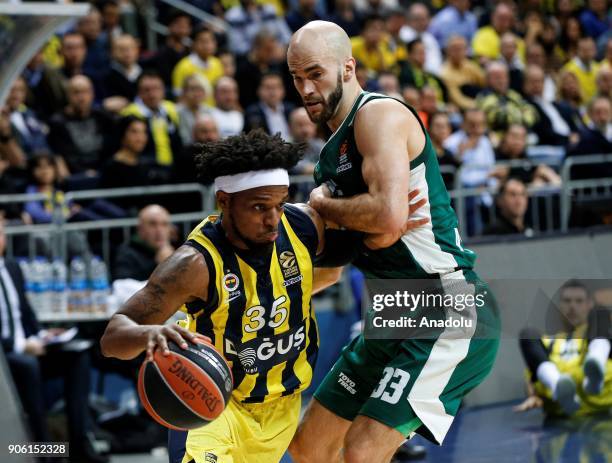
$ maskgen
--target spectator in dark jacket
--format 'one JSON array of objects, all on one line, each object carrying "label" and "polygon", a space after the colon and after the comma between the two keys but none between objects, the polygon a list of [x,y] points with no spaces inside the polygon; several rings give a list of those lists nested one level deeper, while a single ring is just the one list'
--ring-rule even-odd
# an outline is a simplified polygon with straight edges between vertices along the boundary
[{"label": "spectator in dark jacket", "polygon": [[112,275],[114,280],[128,278],[142,281],[147,280],[157,265],[163,261],[173,253],[174,249],[170,242],[171,221],[168,211],[159,205],[149,205],[139,212],[138,232],[130,241],[121,245],[117,252],[117,256],[114,263]]},{"label": "spectator in dark jacket", "polygon": [[534,107],[538,114],[537,121],[532,128],[533,132],[538,136],[538,144],[543,145],[547,145],[566,146],[571,140],[576,141],[578,137],[578,129],[572,116],[573,112],[571,107],[565,103],[561,102],[549,102],[544,99],[544,93],[545,75],[543,69],[535,65],[529,65],[525,71],[524,90],[526,101]]},{"label": "spectator in dark jacket", "polygon": [[318,20],[322,19],[315,10],[316,0],[299,0],[296,8],[290,11],[285,18],[285,20],[292,32],[295,32],[307,23],[314,20]]},{"label": "spectator in dark jacket", "polygon": [[294,108],[293,104],[284,100],[285,94],[285,90],[282,78],[279,74],[274,73],[270,73],[263,76],[258,90],[259,101],[246,109],[245,116],[245,124],[244,131],[248,132],[251,130],[260,128],[272,135],[279,132],[283,139],[288,140],[290,136],[289,124],[288,123],[290,113]]},{"label": "spectator in dark jacket", "polygon": [[533,236],[533,230],[526,225],[525,218],[528,205],[528,194],[526,186],[520,179],[510,177],[501,184],[498,191],[497,200],[498,212],[496,220],[484,230],[484,235],[494,235],[523,234],[526,236]]},{"label": "spectator in dark jacket", "polygon": [[[588,113],[590,121],[587,127],[580,131],[580,141],[567,153],[571,156],[595,154],[608,154],[612,153],[612,109],[610,99],[602,96],[593,99],[588,107]],[[608,162],[604,164],[579,166],[572,169],[571,174],[572,178],[600,178],[612,176],[612,163]]]},{"label": "spectator in dark jacket", "polygon": [[109,72],[105,77],[105,97],[119,97],[123,99],[122,104],[112,109],[119,111],[135,98],[137,93],[137,87],[136,82],[142,71],[141,67],[138,65],[139,47],[134,37],[130,35],[126,34],[114,39],[112,43],[112,59]]},{"label": "spectator in dark jacket", "polygon": [[168,93],[171,94],[172,84],[172,71],[178,62],[189,54],[188,40],[191,35],[192,31],[191,19],[189,15],[179,10],[175,10],[170,16],[168,23],[168,33],[165,44],[159,49],[157,53],[143,63],[144,69],[155,69],[160,75],[164,82],[165,87]]},{"label": "spectator in dark jacket", "polygon": [[50,121],[50,128],[49,143],[53,151],[61,155],[66,162],[69,174],[85,174],[89,176],[95,176],[104,161],[108,156],[112,145],[110,136],[112,132],[113,122],[109,114],[93,107],[94,92],[92,84],[89,78],[81,74],[70,79],[68,86],[68,106],[60,113],[55,114]]}]

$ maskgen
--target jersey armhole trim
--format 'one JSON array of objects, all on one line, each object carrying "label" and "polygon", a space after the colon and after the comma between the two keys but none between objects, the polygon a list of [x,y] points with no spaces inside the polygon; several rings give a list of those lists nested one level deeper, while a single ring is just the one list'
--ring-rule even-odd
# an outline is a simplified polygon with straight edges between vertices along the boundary
[{"label": "jersey armhole trim", "polygon": [[[319,236],[317,228],[312,219],[309,215],[298,207],[291,204],[285,204],[285,212],[291,211],[287,215],[287,221],[292,228],[301,228],[306,227],[310,228],[310,234],[313,238],[314,244],[312,250],[308,245],[307,247],[311,253],[311,257],[313,261],[316,256],[319,245]],[[299,239],[306,245],[312,240],[303,240],[299,233],[296,233]],[[289,219],[292,217],[299,217],[300,222],[294,223]],[[306,225],[302,226],[303,221]]]},{"label": "jersey armhole trim", "polygon": [[[211,254],[204,246],[193,239],[189,239],[184,244],[192,247],[200,252],[203,256],[205,260],[209,274],[208,297],[206,301],[198,300],[186,305],[190,314],[194,314],[202,310],[207,310],[215,307],[218,303],[218,296],[216,290],[216,269]],[[194,308],[194,311],[190,310],[190,306]]]}]

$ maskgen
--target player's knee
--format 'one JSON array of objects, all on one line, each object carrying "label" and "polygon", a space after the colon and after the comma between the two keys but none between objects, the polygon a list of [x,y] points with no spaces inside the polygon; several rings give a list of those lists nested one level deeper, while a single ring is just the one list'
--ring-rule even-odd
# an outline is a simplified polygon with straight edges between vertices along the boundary
[{"label": "player's knee", "polygon": [[355,429],[351,429],[347,434],[344,441],[344,448],[343,452],[344,456],[344,461],[347,463],[370,463],[378,461],[375,455],[372,455],[372,450],[378,447],[365,433],[359,432],[355,432]]},{"label": "player's knee", "polygon": [[356,442],[346,445],[344,449],[344,463],[372,463],[378,460],[372,459],[372,455],[370,455],[371,449],[367,447]]},{"label": "player's knee", "polygon": [[305,463],[314,460],[314,455],[312,454],[314,450],[314,446],[308,446],[305,441],[303,432],[297,431],[290,443],[288,450],[294,463]]},{"label": "player's knee", "polygon": [[339,448],[335,447],[332,443],[324,439],[318,440],[313,440],[313,436],[308,436],[305,432],[298,430],[290,444],[288,450],[294,463],[324,463],[337,461],[339,453]]}]

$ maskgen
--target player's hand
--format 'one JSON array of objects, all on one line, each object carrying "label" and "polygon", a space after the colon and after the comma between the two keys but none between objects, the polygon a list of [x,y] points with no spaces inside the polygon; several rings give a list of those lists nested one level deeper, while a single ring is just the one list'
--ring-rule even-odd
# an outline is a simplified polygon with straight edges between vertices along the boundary
[{"label": "player's hand", "polygon": [[320,200],[333,197],[332,196],[331,192],[327,184],[324,183],[312,190],[310,194],[308,204],[316,210],[318,206]]},{"label": "player's hand", "polygon": [[542,408],[543,402],[541,398],[536,395],[533,395],[528,397],[520,404],[512,408],[514,412],[524,412],[529,410],[538,408]]},{"label": "player's hand", "polygon": [[411,218],[416,211],[426,204],[427,200],[426,198],[422,198],[413,204],[409,203],[417,197],[420,191],[416,189],[410,192],[408,197],[409,205],[409,213],[408,218],[403,227],[398,232],[394,233],[367,234],[364,240],[365,246],[372,250],[382,249],[392,245],[406,233],[414,229],[422,226],[429,222],[428,218],[415,219]]},{"label": "player's hand", "polygon": [[188,349],[188,342],[195,343],[203,341],[211,343],[211,339],[199,333],[192,332],[178,325],[173,324],[171,325],[155,325],[149,326],[146,350],[146,360],[151,362],[155,350],[160,348],[162,355],[166,356],[170,354],[168,343],[169,340],[174,342],[183,349]]}]

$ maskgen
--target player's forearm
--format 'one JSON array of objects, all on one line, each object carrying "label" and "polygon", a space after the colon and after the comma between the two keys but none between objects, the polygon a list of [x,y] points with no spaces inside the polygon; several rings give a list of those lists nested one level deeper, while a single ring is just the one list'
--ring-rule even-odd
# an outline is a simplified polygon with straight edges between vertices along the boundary
[{"label": "player's forearm", "polygon": [[312,294],[315,294],[334,284],[338,282],[342,274],[343,267],[323,268],[319,267],[315,267],[314,272],[313,285],[312,290]]},{"label": "player's forearm", "polygon": [[310,204],[325,220],[333,222],[345,228],[368,233],[386,233],[401,228],[406,217],[408,211],[401,211],[391,202],[367,193],[348,198],[339,198],[318,197]]},{"label": "player's forearm", "polygon": [[148,338],[148,326],[138,324],[125,315],[117,313],[111,319],[100,342],[102,354],[106,357],[114,357],[123,360],[127,360],[135,358],[146,349]]}]

